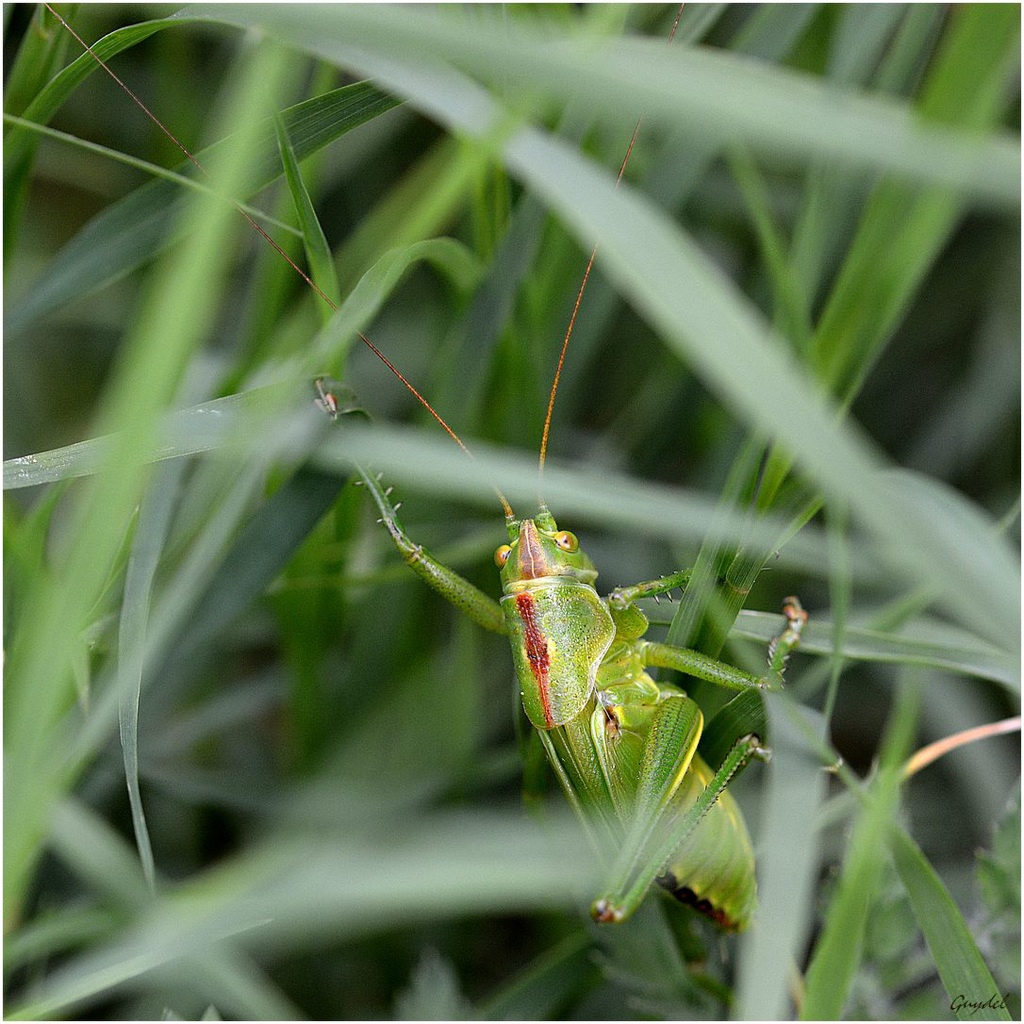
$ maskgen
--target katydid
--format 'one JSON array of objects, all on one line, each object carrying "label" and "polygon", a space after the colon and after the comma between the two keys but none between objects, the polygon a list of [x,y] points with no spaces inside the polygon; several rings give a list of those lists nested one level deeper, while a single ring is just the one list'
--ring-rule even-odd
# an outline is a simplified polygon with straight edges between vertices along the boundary
[{"label": "katydid", "polygon": [[616,590],[602,599],[593,586],[598,572],[573,533],[561,529],[543,504],[533,519],[506,518],[509,542],[495,551],[503,592],[499,603],[435,559],[404,532],[388,496],[374,476],[362,472],[362,483],[367,487],[398,550],[415,573],[484,628],[508,635],[525,712],[537,732],[563,789],[601,851],[618,850],[605,889],[592,904],[591,913],[598,922],[621,922],[637,907],[654,880],[727,930],[742,930],[749,923],[756,900],[753,853],[740,810],[725,788],[732,776],[752,758],[769,758],[756,735],[741,737],[714,772],[695,751],[704,725],[700,707],[675,685],[653,681],[647,668],[667,667],[734,690],[766,689],[778,684],[787,655],[797,646],[806,615],[796,597],[785,600],[787,628],[772,644],[768,676],[761,678],[691,650],[643,639],[649,623],[634,599],[668,592],[683,582],[686,572]]},{"label": "katydid", "polygon": [[[372,474],[360,473],[398,550],[415,573],[484,628],[508,636],[525,711],[568,798],[607,863],[607,882],[592,904],[591,913],[598,922],[622,922],[636,909],[654,881],[728,930],[741,930],[749,924],[757,898],[753,854],[743,817],[727,789],[730,779],[751,759],[767,760],[768,752],[755,735],[740,737],[719,766],[708,766],[696,751],[704,725],[700,707],[677,685],[653,680],[647,669],[658,666],[738,691],[778,686],[788,653],[797,646],[806,616],[795,597],[786,601],[787,630],[769,648],[769,672],[761,678],[694,651],[644,639],[649,624],[636,599],[666,593],[685,582],[685,572],[619,589],[602,598],[594,587],[598,572],[573,533],[560,528],[543,501],[533,518],[518,519],[501,493],[509,541],[495,551],[503,592],[497,601],[435,559],[404,532],[388,494]],[[540,472],[544,466],[555,397],[575,319],[597,251],[591,253],[559,357],[540,448]],[[465,452],[465,445],[444,419],[368,338],[360,338],[393,372]],[[338,402],[319,377],[315,379],[315,403],[328,417],[338,418]],[[326,303],[335,308],[330,299],[255,225]],[[52,12],[110,75],[123,84],[56,12]],[[638,122],[618,174],[621,180],[639,130]],[[126,89],[133,100],[173,139],[170,132]],[[200,162],[174,140],[198,168]]]}]

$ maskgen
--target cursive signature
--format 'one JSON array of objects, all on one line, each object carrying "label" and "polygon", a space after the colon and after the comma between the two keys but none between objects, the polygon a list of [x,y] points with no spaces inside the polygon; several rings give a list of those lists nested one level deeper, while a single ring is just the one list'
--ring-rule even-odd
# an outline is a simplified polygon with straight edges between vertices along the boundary
[{"label": "cursive signature", "polygon": [[996,993],[987,1000],[982,1002],[968,1000],[963,994],[959,995],[953,999],[950,1005],[951,1011],[958,1012],[965,1009],[970,1010],[972,1016],[982,1009],[1006,1009],[1006,999]]}]

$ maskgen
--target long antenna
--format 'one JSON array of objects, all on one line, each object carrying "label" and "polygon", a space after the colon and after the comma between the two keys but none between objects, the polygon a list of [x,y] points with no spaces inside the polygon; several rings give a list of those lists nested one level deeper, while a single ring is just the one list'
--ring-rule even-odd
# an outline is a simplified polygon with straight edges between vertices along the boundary
[{"label": "long antenna", "polygon": [[[576,299],[561,349],[550,394],[543,431],[539,456],[539,477],[543,476],[554,405],[568,347],[582,299],[597,253],[596,244],[590,255]],[[615,188],[621,181],[641,127],[643,115],[638,118],[616,179]],[[670,45],[673,40],[686,2],[680,4],[676,17],[667,41]]]},{"label": "long antenna", "polygon": [[[200,172],[209,177],[209,172],[198,159],[162,122],[94,50],[49,3],[45,2],[45,7],[93,58],[97,63],[121,88],[144,113],[149,119],[185,156]],[[472,454],[462,440],[430,403],[364,333],[357,331],[358,337],[401,382],[438,423],[465,454],[472,459]],[[230,200],[241,215],[287,262],[316,294],[334,313],[339,308],[313,280],[251,215],[234,200]],[[500,490],[494,487],[507,519],[515,517],[512,508]]]}]

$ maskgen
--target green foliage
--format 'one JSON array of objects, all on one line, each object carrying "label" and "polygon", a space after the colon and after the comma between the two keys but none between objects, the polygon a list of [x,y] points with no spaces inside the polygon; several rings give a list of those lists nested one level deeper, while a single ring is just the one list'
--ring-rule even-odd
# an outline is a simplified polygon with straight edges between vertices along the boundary
[{"label": "green foliage", "polygon": [[[1008,1005],[975,1010],[972,1020],[1020,1015],[1020,820],[1015,737],[990,738],[903,779],[906,752],[955,731],[1019,713],[1019,397],[1019,11],[1013,5],[708,5],[686,5],[670,48],[674,7],[203,6],[132,26],[120,7],[59,10],[207,165],[209,178],[172,156],[154,128],[47,12],[10,14],[5,131],[5,983],[11,1019],[88,1015],[150,1019],[909,1017],[966,1016],[997,993]],[[493,484],[521,510],[537,501],[536,453],[552,372],[588,257],[599,249],[565,365],[543,495],[595,556],[604,590],[693,564],[681,601],[648,608],[655,633],[759,672],[782,598],[798,592],[812,615],[781,694],[733,696],[687,684],[707,721],[700,752],[717,765],[738,735],[757,730],[775,754],[731,785],[750,822],[758,863],[760,914],[749,934],[724,939],[686,908],[653,895],[623,927],[598,929],[585,915],[601,875],[552,781],[531,769],[528,815],[521,800],[523,723],[506,644],[459,619],[401,565],[348,471],[369,464],[399,490],[408,534],[491,594],[498,589],[491,555],[504,536]],[[469,461],[358,339],[364,331],[470,444]],[[241,201],[340,308],[324,306],[231,207]],[[314,377],[325,376],[344,413],[334,422],[314,405]],[[644,122],[621,186],[614,178],[638,115]]]},{"label": "green foliage", "polygon": [[[938,876],[914,842],[901,830],[896,830],[892,843],[893,857],[917,919],[950,1000],[950,1007],[960,1019],[1010,1019],[1009,1013],[1001,998],[995,1000],[995,1005],[987,1005],[997,993],[996,985],[959,910]],[[965,999],[975,1006],[962,1005]]]},{"label": "green foliage", "polygon": [[886,835],[895,812],[899,789],[901,766],[907,754],[916,712],[917,695],[905,683],[897,695],[896,704],[883,742],[879,772],[865,797],[866,806],[854,825],[842,871],[823,932],[807,971],[805,994],[800,1016],[805,1020],[833,1020],[841,1017],[851,983],[859,965],[868,921],[871,895],[878,891],[886,850]]},{"label": "green foliage", "polygon": [[399,994],[396,1003],[395,1020],[458,1020],[475,1019],[477,1015],[461,992],[454,966],[434,951],[425,951],[413,973],[407,990]]},{"label": "green foliage", "polygon": [[[997,823],[989,850],[977,852],[977,879],[987,914],[987,921],[982,934],[981,945],[988,955],[1001,992],[1012,992],[1020,974],[1021,958],[1020,909],[1021,857],[1021,831],[1020,794],[1018,790],[1011,798],[1002,819]],[[1020,1015],[1019,992],[1016,1005],[1011,1007],[1011,1014],[1016,1017]]]}]

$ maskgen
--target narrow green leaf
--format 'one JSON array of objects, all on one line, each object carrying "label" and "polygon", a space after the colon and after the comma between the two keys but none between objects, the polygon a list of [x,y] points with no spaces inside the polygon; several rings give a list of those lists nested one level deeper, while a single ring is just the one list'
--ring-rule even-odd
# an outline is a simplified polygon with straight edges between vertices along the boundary
[{"label": "narrow green leaf", "polygon": [[[147,461],[156,461],[192,455],[211,450],[229,443],[236,434],[239,423],[256,423],[265,416],[268,404],[282,388],[257,389],[204,403],[166,415],[158,430],[158,440],[146,455]],[[100,471],[114,441],[111,436],[93,438],[51,451],[9,459],[4,464],[4,490],[29,487],[95,474]]]},{"label": "narrow green leaf", "polygon": [[790,966],[802,955],[812,923],[814,888],[819,872],[817,817],[828,784],[819,750],[827,725],[818,713],[791,705],[782,695],[775,694],[766,699],[773,754],[770,769],[767,773],[761,832],[757,837],[758,857],[759,901],[757,924],[741,941],[736,1000],[731,1017],[738,1020],[788,1019]]},{"label": "narrow green leaf", "polygon": [[[204,183],[166,169],[156,164],[54,129],[4,113],[3,118],[5,124],[18,126],[41,136],[52,139],[136,169],[173,183],[181,187],[211,194],[217,194]],[[243,212],[277,230],[298,235],[302,234],[297,228],[278,220],[259,209],[240,202],[239,207]]]},{"label": "narrow green leaf", "polygon": [[356,336],[378,311],[410,266],[421,260],[426,261],[443,273],[458,290],[468,292],[475,286],[484,271],[481,263],[467,246],[451,238],[438,238],[421,241],[402,249],[394,249],[384,254],[362,278],[341,307],[309,345],[304,364],[309,374],[327,372],[341,379],[347,350]]},{"label": "narrow green leaf", "polygon": [[[791,267],[780,266],[781,244],[771,226],[771,218],[759,190],[752,163],[745,167],[742,155],[733,164],[757,226],[775,295],[775,328],[790,330],[789,340],[804,357],[814,341],[808,326],[810,312],[815,306],[818,287],[853,230],[854,219],[866,188],[859,174],[828,160],[816,160],[808,172],[803,211],[793,232]],[[794,518],[794,526],[773,547],[738,552],[724,575],[727,582],[721,585],[709,578],[703,588],[709,595],[697,594],[680,606],[670,636],[674,642],[699,646],[717,655],[723,635],[772,552],[787,541],[792,532],[804,525],[819,508],[821,499],[811,496]],[[898,62],[896,50],[882,55],[891,26],[902,10],[897,4],[835,9],[838,18],[825,71],[835,89],[866,85],[873,67],[881,60],[880,78]],[[770,446],[767,464],[750,474],[751,486],[757,480],[757,508],[773,508],[792,463],[791,454],[779,446]],[[858,325],[870,324],[875,308],[860,310]],[[707,607],[712,596],[723,611],[712,620]],[[702,547],[697,565],[709,563],[708,552]],[[755,434],[748,443],[762,449],[764,443]],[[734,473],[746,457],[746,451],[735,460]],[[922,42],[920,33],[907,33],[911,41]],[[904,266],[900,262],[888,276],[897,276]],[[888,90],[896,88],[896,82],[889,81]],[[716,566],[714,580],[721,574]]]},{"label": "narrow green leaf", "polygon": [[253,959],[235,951],[225,944],[196,958],[187,960],[182,968],[191,988],[199,988],[211,1002],[204,1011],[200,1019],[206,1021],[219,1021],[223,1019],[221,1010],[229,1015],[229,1019],[252,1020],[304,1020],[300,1009],[266,976]]},{"label": "narrow green leaf", "polygon": [[[70,36],[43,5],[37,5],[7,76],[3,103],[5,114],[20,115],[63,61],[70,42]],[[7,174],[7,155],[11,132],[4,128],[5,169],[4,210],[4,255],[5,269],[15,248],[27,191],[27,184],[31,161],[30,156],[21,161],[16,173]]]},{"label": "narrow green leaf", "polygon": [[439,234],[457,213],[466,198],[465,180],[469,169],[458,141],[444,136],[413,164],[399,182],[373,207],[367,210],[340,247],[336,267],[342,289],[347,292],[356,285],[360,276],[388,250],[403,247]]},{"label": "narrow green leaf", "polygon": [[[561,143],[532,128],[522,128],[500,147],[507,166],[526,179],[589,244],[599,243],[606,269],[670,345],[738,412],[794,453],[822,488],[847,500],[853,514],[886,542],[887,551],[906,571],[927,576],[941,588],[944,600],[976,628],[996,637],[1016,631],[1020,579],[1009,547],[992,537],[984,516],[976,511],[972,530],[957,524],[955,541],[948,519],[926,495],[893,486],[880,470],[880,459],[860,435],[837,424],[835,410],[824,408],[815,387],[796,367],[753,309],[696,246],[627,188],[615,189],[612,176],[596,170]],[[290,9],[260,8],[260,24],[274,23],[275,32],[325,58],[373,74],[452,129],[489,139],[508,116],[475,83],[447,69],[402,61],[401,28],[392,25],[390,15],[337,9],[350,33],[340,42]],[[387,58],[351,48],[363,31],[384,49],[401,51]],[[233,19],[244,20],[244,8],[231,8]],[[833,96],[824,123],[832,124]]]},{"label": "narrow green leaf", "polygon": [[787,252],[781,233],[768,203],[768,191],[756,165],[745,150],[735,148],[730,155],[730,168],[741,190],[756,232],[773,293],[774,323],[784,337],[788,338],[798,352],[805,351],[811,336],[810,313],[798,280],[787,258]]},{"label": "narrow green leaf", "polygon": [[[23,114],[25,119],[42,124],[48,123],[79,85],[94,72],[102,71],[94,56],[84,52],[50,81],[34,98]],[[91,45],[96,57],[106,62],[119,53],[141,42],[158,32],[177,23],[177,19],[157,19],[119,28]],[[25,157],[25,148],[34,144],[31,135],[16,129],[10,132],[5,140],[4,153],[5,177],[10,165],[17,163]],[[67,34],[65,29],[61,28],[61,33]]]},{"label": "narrow green leaf", "polygon": [[[511,496],[528,502],[536,497],[536,464],[533,458],[509,449],[489,449],[474,444],[475,466],[447,441],[406,430],[377,428],[371,432],[347,425],[340,439],[332,438],[315,455],[316,464],[339,471],[360,459],[432,493],[457,494],[490,505],[495,501],[490,481],[500,479]],[[550,499],[567,515],[581,515],[594,522],[636,528],[647,534],[693,543],[714,527],[723,536],[750,537],[750,525],[744,516],[724,515],[718,504],[688,490],[655,485],[621,474],[567,467],[555,461],[546,472],[545,487]],[[256,390],[176,412],[165,418],[161,443],[150,450],[148,460],[183,456],[248,442],[247,452],[254,456],[276,442],[278,455],[308,455],[312,427],[323,426],[323,417],[313,406],[313,392],[306,381]],[[25,486],[94,472],[110,446],[110,438],[98,438],[49,453],[12,460],[8,465],[13,486]],[[808,527],[780,554],[780,564],[794,564],[812,573],[828,566],[825,538]],[[769,639],[782,617],[759,613],[762,617],[749,619],[752,639]],[[752,535],[768,542],[782,525],[782,520],[766,519]],[[866,578],[871,578],[872,559],[868,550],[858,547],[855,554]],[[281,395],[298,397],[299,409],[286,407],[282,415],[277,404]],[[645,494],[642,503],[633,500],[640,489]],[[267,416],[268,406],[278,414]]]},{"label": "narrow green leaf", "polygon": [[832,643],[833,648],[829,681],[824,710],[825,721],[831,723],[837,697],[840,678],[843,670],[842,650],[852,596],[852,576],[846,532],[846,509],[840,505],[831,507],[828,514],[828,531],[830,554],[829,588],[833,630]]},{"label": "narrow green leaf", "polygon": [[[661,41],[631,37],[609,41],[597,48],[590,39],[574,45],[551,41],[512,22],[501,35],[475,32],[471,24],[425,10],[393,11],[384,7],[335,9],[330,20],[302,8],[248,8],[198,4],[189,10],[194,16],[249,26],[257,25],[318,52],[347,46],[393,60],[422,64],[423,51],[484,77],[515,85],[527,76],[533,86],[568,99],[585,79],[592,102],[627,117],[642,109],[646,118],[675,126],[683,116],[688,123],[719,138],[741,139],[760,150],[797,159],[812,155],[829,155],[865,170],[891,172],[957,189],[1012,210],[1019,206],[1020,147],[1009,135],[981,138],[921,124],[906,105],[877,97],[835,93],[816,79],[710,48],[680,47],[671,52]],[[458,103],[468,110],[471,101],[465,96]]]},{"label": "narrow green leaf", "polygon": [[312,279],[328,301],[318,304],[322,322],[326,323],[341,302],[338,282],[329,246],[316,214],[311,198],[302,177],[298,161],[283,118],[275,114],[274,123],[285,175],[298,218]]},{"label": "narrow green leaf", "polygon": [[[354,291],[304,353],[302,370],[287,365],[278,375],[291,377],[291,383],[270,385],[207,402],[166,415],[159,428],[157,441],[146,455],[147,461],[157,461],[201,453],[252,438],[255,429],[261,438],[284,429],[284,424],[272,418],[298,403],[311,409],[312,395],[309,382],[314,374],[342,365],[350,342],[378,312],[408,269],[421,260],[430,263],[461,291],[471,290],[483,271],[478,260],[466,246],[452,239],[431,239],[386,253],[361,279]],[[27,487],[98,473],[114,442],[111,437],[97,437],[52,451],[12,458],[4,462],[4,490]]]},{"label": "narrow green leaf", "polygon": [[[938,668],[997,681],[1013,689],[1020,689],[1019,662],[1013,656],[964,631],[932,621],[909,625],[899,634],[847,624],[843,630],[841,656],[855,660]],[[745,609],[740,614],[731,635],[767,643],[785,627],[783,615]],[[799,650],[804,653],[831,656],[835,653],[835,625],[829,620],[813,614],[803,633]]]},{"label": "narrow green leaf", "polygon": [[[100,433],[118,432],[104,459],[101,472],[80,490],[66,530],[67,545],[55,562],[54,578],[37,579],[27,601],[26,625],[11,642],[7,673],[18,683],[6,708],[5,821],[5,915],[15,921],[41,846],[48,808],[68,781],[63,754],[58,757],[51,747],[62,734],[54,729],[70,686],[72,649],[90,611],[100,597],[139,500],[146,479],[145,454],[155,440],[157,419],[176,390],[184,367],[195,348],[225,272],[220,257],[227,213],[203,195],[192,197],[185,215],[196,235],[191,249],[165,264],[145,299],[136,332],[126,340],[120,361],[111,378],[98,421]],[[285,73],[279,57],[253,53],[234,89],[226,115],[234,125],[251,125],[268,88],[272,94]],[[244,187],[251,133],[243,131],[218,170],[228,191]]]},{"label": "narrow green leaf", "polygon": [[29,923],[6,937],[3,950],[4,975],[25,964],[41,960],[102,939],[108,936],[118,918],[114,913],[89,904],[81,905],[63,904],[60,909],[39,914]]},{"label": "narrow green leaf", "polygon": [[[75,801],[66,801],[56,812],[50,841],[70,867],[88,883],[110,898],[120,909],[137,912],[147,903],[146,886],[130,855],[127,845],[96,815]],[[230,1006],[244,1019],[296,1019],[295,1008],[262,975],[248,959],[222,946],[205,952],[200,958],[186,960],[190,980],[223,1005]]]},{"label": "narrow green leaf", "polygon": [[[551,819],[545,833],[505,813],[467,812],[420,821],[406,810],[396,817],[385,795],[378,793],[359,811],[353,808],[329,836],[323,835],[324,815],[317,833],[292,833],[192,878],[175,892],[161,898],[152,911],[110,943],[81,954],[50,974],[23,1003],[6,1008],[7,1019],[37,1019],[95,1003],[115,986],[133,982],[153,970],[203,956],[230,940],[237,949],[317,949],[327,939],[372,934],[401,923],[452,916],[528,910],[578,904],[587,890],[596,884],[596,868],[575,825],[566,818]],[[370,847],[361,841],[359,813],[387,832],[387,843]]]},{"label": "narrow green leaf", "polygon": [[[912,190],[900,181],[885,181],[875,189],[818,326],[811,354],[821,376],[840,394],[853,393],[909,303],[956,222],[963,205],[954,194],[943,189]],[[950,13],[950,22],[917,103],[921,118],[934,122],[952,123],[977,132],[999,121],[1005,106],[1006,69],[1019,59],[1019,10],[1008,4],[958,8]],[[966,55],[988,52],[983,62]]]},{"label": "narrow green leaf", "polygon": [[945,886],[912,838],[900,826],[893,826],[889,838],[897,869],[909,896],[916,917],[950,1000],[950,1008],[960,1020],[1011,1020],[996,983],[988,969],[961,913]]},{"label": "narrow green leaf", "polygon": [[893,29],[905,12],[904,5],[898,4],[879,5],[853,5],[843,9],[833,40],[826,74],[832,81],[845,85],[864,84],[884,53]]},{"label": "narrow green leaf", "polygon": [[[7,330],[19,330],[46,313],[71,300],[110,284],[144,263],[182,237],[181,199],[177,185],[159,180],[143,186],[92,219],[59,254],[33,286],[27,296],[10,311],[5,320]],[[299,162],[359,126],[393,108],[400,102],[366,82],[358,82],[289,107],[281,115]],[[245,195],[250,196],[282,174],[272,117],[258,125]],[[222,140],[195,155],[204,166],[214,162],[225,145]],[[191,168],[186,161],[175,170],[179,174]]]},{"label": "narrow green leaf", "polygon": [[[37,137],[25,128],[14,126],[4,136],[4,231],[5,261],[17,236],[20,216],[38,141]],[[23,114],[24,119],[43,124],[47,123],[81,82],[100,67],[94,57],[86,53],[81,55],[46,84],[24,111],[16,109],[10,112]],[[130,26],[115,31],[93,44],[94,51],[102,60],[108,60],[123,50],[140,42],[169,25],[169,20],[163,19]],[[55,26],[47,32],[58,31],[65,39],[71,38],[62,26]]]},{"label": "narrow green leaf", "polygon": [[732,45],[734,51],[756,57],[766,61],[782,62],[803,35],[819,10],[820,5],[813,3],[795,3],[770,7],[760,6],[754,9],[739,31]]},{"label": "narrow green leaf", "polygon": [[755,734],[770,746],[774,743],[768,727],[768,721],[762,695],[754,690],[747,690],[738,694],[721,708],[708,722],[701,736],[698,752],[712,768],[717,770],[737,739],[749,733]]},{"label": "narrow green leaf", "polygon": [[61,61],[71,38],[44,4],[34,10],[30,24],[25,31],[7,77],[4,89],[4,110],[15,115],[20,114],[45,84]]},{"label": "narrow green leaf", "polygon": [[[370,429],[353,422],[333,436],[317,451],[314,462],[323,467],[347,468],[361,461],[427,492],[450,498],[455,495],[472,499],[493,510],[498,508],[492,484],[497,480],[511,501],[528,504],[536,500],[536,458],[510,449],[491,449],[477,442],[473,445],[474,460],[468,460],[450,441],[414,431],[380,427]],[[656,485],[602,469],[598,471],[566,467],[552,461],[545,469],[545,498],[566,517],[577,516],[619,527],[632,527],[647,534],[693,543],[713,528],[723,537],[769,536],[779,520],[766,520],[752,529],[745,516],[724,513],[717,503],[688,491]],[[825,538],[806,529],[780,557],[793,557],[809,571],[826,566]],[[870,560],[862,550],[857,556]],[[643,501],[635,500],[642,491]]]},{"label": "narrow green leaf", "polygon": [[346,481],[333,474],[328,474],[311,469],[300,469],[249,519],[219,566],[208,589],[196,603],[191,626],[186,627],[179,655],[183,657],[213,637],[257,599],[280,572],[307,535],[333,504]]},{"label": "narrow green leaf", "polygon": [[141,503],[134,541],[126,572],[118,644],[118,686],[120,693],[120,736],[134,832],[144,875],[151,890],[155,888],[156,874],[151,844],[139,786],[138,720],[151,590],[169,527],[185,465],[184,461],[178,460],[162,467],[155,475]]},{"label": "narrow green leaf", "polygon": [[880,769],[866,796],[866,804],[855,825],[843,862],[842,873],[836,893],[827,910],[824,930],[816,945],[806,978],[806,991],[800,1014],[800,1020],[837,1020],[841,1017],[855,973],[862,957],[864,936],[872,901],[884,865],[885,845],[898,804],[902,776],[901,765],[911,739],[916,715],[916,694],[908,682],[898,690],[895,706],[890,716],[883,745]]},{"label": "narrow green leaf", "polygon": [[442,957],[435,949],[425,950],[414,969],[407,988],[399,994],[395,1004],[395,1019],[415,1021],[438,1020],[442,1021],[471,1020],[477,1017],[477,1013],[462,991],[457,974],[450,960]]},{"label": "narrow green leaf", "polygon": [[1021,898],[1021,825],[1020,786],[1018,781],[1016,789],[995,828],[990,850],[979,851],[977,855],[977,875],[982,895],[992,919],[1019,917]]},{"label": "narrow green leaf", "polygon": [[128,846],[106,821],[78,801],[68,799],[56,808],[52,817],[49,843],[70,868],[92,888],[112,902],[119,910],[134,913],[150,901],[150,889],[139,865]]},{"label": "narrow green leaf", "polygon": [[588,952],[592,943],[584,931],[566,937],[559,944],[545,952],[480,1005],[480,1014],[486,1020],[532,1020],[551,1019],[564,1000],[580,983],[588,968]]}]

